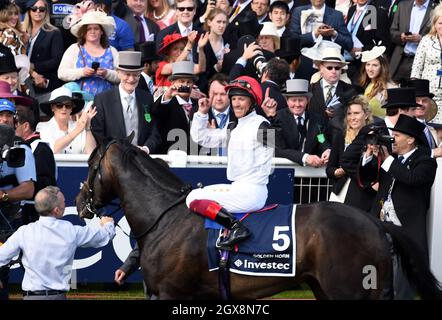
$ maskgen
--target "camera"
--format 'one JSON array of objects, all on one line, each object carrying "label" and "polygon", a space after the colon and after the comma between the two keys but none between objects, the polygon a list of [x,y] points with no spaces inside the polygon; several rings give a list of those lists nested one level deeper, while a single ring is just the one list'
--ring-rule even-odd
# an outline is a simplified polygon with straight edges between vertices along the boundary
[{"label": "camera", "polygon": [[92,62],[91,68],[95,70],[96,72],[97,70],[100,66],[100,63],[98,62]]},{"label": "camera", "polygon": [[0,162],[6,161],[7,165],[11,168],[16,168],[24,166],[25,160],[25,149],[21,147],[18,146],[18,142],[14,142],[14,146],[10,147],[8,145],[4,145],[2,149],[1,150],[0,158]]},{"label": "camera", "polygon": [[383,145],[387,146],[395,142],[395,138],[385,133],[388,133],[387,128],[379,126],[371,126],[369,132],[365,137],[365,143],[368,144],[379,145]]},{"label": "camera", "polygon": [[190,93],[191,91],[191,87],[187,86],[183,86],[185,85],[181,86],[177,89],[177,92],[184,93]]},{"label": "camera", "polygon": [[260,53],[254,57],[253,60],[253,66],[255,67],[258,77],[261,78],[264,71],[265,66],[267,65],[267,61],[263,54],[261,53]]}]

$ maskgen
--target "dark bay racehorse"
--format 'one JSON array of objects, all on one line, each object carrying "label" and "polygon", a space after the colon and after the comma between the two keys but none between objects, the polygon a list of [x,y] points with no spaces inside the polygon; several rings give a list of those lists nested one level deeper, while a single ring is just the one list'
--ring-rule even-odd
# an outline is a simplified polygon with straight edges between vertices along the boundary
[{"label": "dark bay racehorse", "polygon": [[[98,146],[90,156],[88,179],[76,199],[78,211],[81,217],[91,218],[96,210],[118,197],[132,231],[141,249],[141,265],[145,282],[149,291],[160,299],[219,299],[217,271],[209,272],[206,249],[207,235],[202,218],[188,209],[185,204],[185,191],[182,183],[168,168],[167,164],[159,159],[153,159],[126,141],[113,141]],[[292,278],[282,277],[259,277],[230,274],[231,291],[233,299],[254,299],[266,297],[292,288],[303,281],[309,284],[316,298],[325,299],[378,299],[383,288],[390,276],[391,264],[389,245],[385,233],[390,233],[403,261],[411,281],[423,298],[438,298],[440,293],[423,255],[410,239],[402,233],[398,227],[384,224],[364,213],[348,206],[338,203],[322,202],[297,206],[296,221],[296,276]],[[363,286],[367,265],[377,268],[374,283],[368,288]]]}]

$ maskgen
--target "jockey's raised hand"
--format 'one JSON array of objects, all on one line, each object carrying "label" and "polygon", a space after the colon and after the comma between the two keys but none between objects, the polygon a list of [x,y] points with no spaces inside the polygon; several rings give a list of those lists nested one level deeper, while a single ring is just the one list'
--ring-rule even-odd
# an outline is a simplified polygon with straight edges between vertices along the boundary
[{"label": "jockey's raised hand", "polygon": [[207,114],[212,106],[213,98],[214,97],[208,98],[205,97],[198,100],[198,112],[202,114]]},{"label": "jockey's raised hand", "polygon": [[263,110],[267,117],[274,117],[276,114],[277,107],[277,103],[275,99],[274,99],[269,96],[270,90],[269,86],[266,90],[264,100],[261,106],[262,110]]}]

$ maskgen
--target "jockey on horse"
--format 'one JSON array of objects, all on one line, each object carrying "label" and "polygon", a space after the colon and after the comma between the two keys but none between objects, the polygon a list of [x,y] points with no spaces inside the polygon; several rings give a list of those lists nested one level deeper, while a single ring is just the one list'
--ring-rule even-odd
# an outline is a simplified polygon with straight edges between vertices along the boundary
[{"label": "jockey on horse", "polygon": [[[198,134],[208,134],[219,144],[228,141],[228,151],[227,178],[233,183],[212,185],[193,190],[187,197],[186,204],[190,209],[203,216],[211,219],[230,230],[229,236],[218,244],[221,247],[228,248],[250,236],[250,231],[231,213],[237,213],[255,211],[261,209],[265,204],[268,196],[267,183],[272,170],[272,159],[274,155],[274,147],[268,145],[267,136],[269,132],[270,122],[256,113],[255,108],[261,105],[263,96],[260,84],[253,78],[246,76],[241,76],[227,84],[226,88],[237,122],[230,122],[225,134],[220,134],[220,129],[207,128],[208,114],[207,116],[208,107],[204,110],[200,107],[199,111],[194,116],[193,124],[198,126]],[[266,97],[263,104],[276,106],[275,100]]]}]

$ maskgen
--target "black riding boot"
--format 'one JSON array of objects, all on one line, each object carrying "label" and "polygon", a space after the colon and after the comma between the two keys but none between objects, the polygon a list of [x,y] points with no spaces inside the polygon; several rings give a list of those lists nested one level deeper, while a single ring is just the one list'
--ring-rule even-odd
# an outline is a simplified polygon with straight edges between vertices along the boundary
[{"label": "black riding boot", "polygon": [[218,212],[215,218],[215,222],[219,223],[224,227],[230,230],[229,235],[227,239],[218,243],[218,246],[223,247],[231,247],[235,244],[239,242],[244,240],[250,236],[250,231],[246,227],[242,225],[240,221],[233,216],[233,215],[223,208],[221,208]]}]

